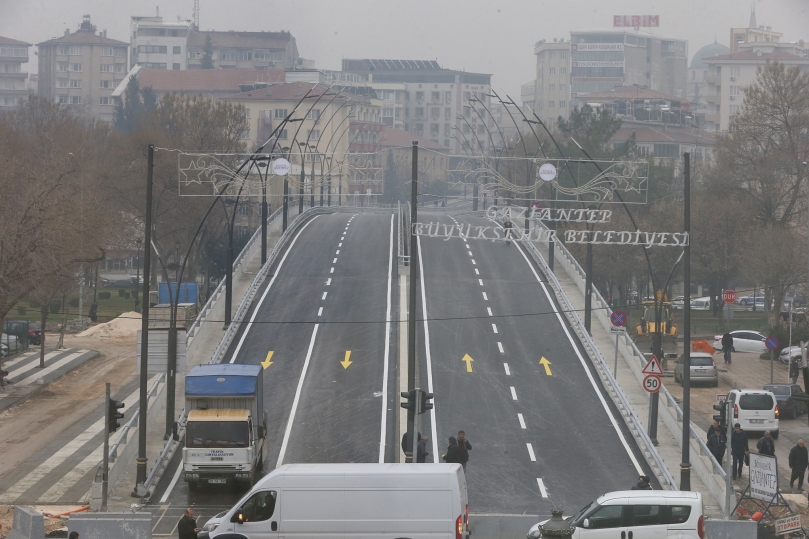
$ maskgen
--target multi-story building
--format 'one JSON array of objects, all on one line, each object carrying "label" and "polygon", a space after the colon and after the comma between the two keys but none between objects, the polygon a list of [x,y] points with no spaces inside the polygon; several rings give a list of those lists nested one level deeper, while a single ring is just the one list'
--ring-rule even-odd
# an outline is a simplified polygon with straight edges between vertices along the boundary
[{"label": "multi-story building", "polygon": [[669,95],[685,98],[687,87],[687,44],[686,40],[663,38],[640,32],[614,31],[572,31],[571,36],[571,97],[575,107],[586,103],[586,94],[603,91],[615,86],[631,86],[636,85]]},{"label": "multi-story building", "polygon": [[188,70],[188,38],[193,29],[192,21],[165,22],[161,16],[132,16],[130,25],[131,59],[131,66],[139,65],[151,69],[176,70]]},{"label": "multi-story building", "polygon": [[493,122],[483,106],[490,107],[491,75],[444,69],[435,61],[408,60],[344,59],[341,66],[343,72],[365,75],[369,77],[369,86],[374,87],[380,83],[391,83],[404,84],[405,99],[404,106],[404,130],[414,135],[428,138],[440,146],[451,148],[454,153],[487,153],[490,145],[486,131]]},{"label": "multi-story building", "polygon": [[270,69],[292,69],[300,66],[301,61],[299,57],[295,38],[288,32],[196,31],[192,31],[188,38],[188,69],[200,69],[206,41],[210,37],[212,49],[213,68]]},{"label": "multi-story building", "polygon": [[128,73],[128,43],[108,38],[105,30],[96,34],[96,27],[90,23],[90,15],[85,15],[79,29],[73,33],[66,29],[64,36],[38,44],[39,67],[38,93],[41,97],[69,105],[77,111],[108,122],[112,122],[114,113],[112,93]]},{"label": "multi-story building", "polygon": [[771,26],[758,26],[756,22],[755,3],[751,8],[750,21],[747,28],[730,28],[730,53],[740,52],[744,45],[759,43],[778,43],[783,35],[782,33],[772,31]]},{"label": "multi-story building", "polygon": [[571,87],[570,80],[571,52],[571,43],[563,40],[554,39],[553,43],[542,40],[535,44],[534,51],[536,58],[536,75],[534,86],[532,109],[546,125],[553,126],[559,117],[568,118],[571,107]]},{"label": "multi-story building", "polygon": [[28,93],[27,79],[29,74],[23,70],[22,64],[29,62],[29,55],[28,48],[32,44],[0,36],[0,110],[7,110],[16,106]]},{"label": "multi-story building", "polygon": [[704,59],[729,53],[730,49],[724,45],[715,41],[715,43],[704,46],[697,51],[694,55],[689,66],[686,99],[692,103],[696,116],[694,119],[696,124],[700,124],[704,123],[704,117],[708,110],[708,104],[706,100],[706,94],[708,83],[709,66],[705,63]]}]

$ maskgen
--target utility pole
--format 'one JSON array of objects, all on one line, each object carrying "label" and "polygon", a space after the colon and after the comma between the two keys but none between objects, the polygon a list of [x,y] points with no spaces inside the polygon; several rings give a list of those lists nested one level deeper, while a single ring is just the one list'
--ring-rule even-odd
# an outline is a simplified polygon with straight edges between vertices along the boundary
[{"label": "utility pole", "polygon": [[285,175],[284,179],[283,190],[283,205],[282,218],[282,232],[286,231],[288,223],[288,203],[289,185],[287,177]]},{"label": "utility pole", "polygon": [[111,386],[109,382],[105,384],[105,398],[104,402],[105,418],[103,433],[103,442],[102,489],[101,512],[107,512],[108,492],[109,455],[109,446],[110,406]]},{"label": "utility pole", "polygon": [[690,362],[691,344],[690,289],[690,197],[690,153],[686,152],[683,156],[684,160],[684,232],[689,236],[684,251],[684,346],[682,382],[683,394],[682,409],[683,413],[682,432],[682,456],[680,490],[685,491],[691,490],[690,481],[690,406]]},{"label": "utility pole", "polygon": [[[417,216],[418,192],[418,141],[412,142],[411,208],[410,233],[411,241],[409,277],[408,339],[408,375],[407,388],[411,395],[415,395],[416,381],[416,300],[417,296],[416,291],[418,279],[418,258],[419,254],[417,237],[414,233]],[[415,449],[415,439],[419,435],[415,430],[416,405],[414,402],[407,412],[407,431]],[[415,451],[412,455],[412,462],[416,462],[416,456]]]}]

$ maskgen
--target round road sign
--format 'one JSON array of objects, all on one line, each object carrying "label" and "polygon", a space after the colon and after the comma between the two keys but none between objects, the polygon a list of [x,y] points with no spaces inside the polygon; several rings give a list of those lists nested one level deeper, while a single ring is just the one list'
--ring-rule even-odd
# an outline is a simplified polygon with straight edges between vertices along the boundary
[{"label": "round road sign", "polygon": [[625,312],[618,310],[612,312],[610,316],[610,320],[613,326],[621,327],[626,325],[627,317]]},{"label": "round road sign", "polygon": [[556,177],[557,173],[556,167],[550,163],[545,163],[539,167],[538,174],[542,180],[547,182],[552,181]]},{"label": "round road sign", "polygon": [[772,351],[776,349],[779,345],[780,343],[778,338],[774,336],[771,336],[766,339],[765,344],[768,350]]},{"label": "round road sign", "polygon": [[290,171],[290,162],[283,158],[279,158],[273,161],[272,168],[273,174],[281,176],[287,175]]},{"label": "round road sign", "polygon": [[737,293],[733,290],[725,290],[723,293],[723,299],[726,303],[730,304],[735,302],[737,298]]},{"label": "round road sign", "polygon": [[643,381],[643,387],[646,392],[651,393],[657,393],[660,389],[661,385],[661,381],[659,376],[655,375],[647,375]]}]

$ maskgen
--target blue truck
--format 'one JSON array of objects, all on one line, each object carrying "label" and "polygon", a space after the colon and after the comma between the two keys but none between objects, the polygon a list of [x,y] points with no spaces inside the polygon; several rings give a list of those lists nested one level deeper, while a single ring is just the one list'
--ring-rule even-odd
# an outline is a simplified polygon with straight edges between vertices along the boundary
[{"label": "blue truck", "polygon": [[227,364],[209,364],[194,366],[186,376],[185,391],[186,408],[188,412],[183,453],[184,480],[189,484],[189,489],[194,490],[201,485],[230,483],[234,482],[253,485],[261,475],[266,447],[267,414],[263,407],[263,368],[259,365]]}]

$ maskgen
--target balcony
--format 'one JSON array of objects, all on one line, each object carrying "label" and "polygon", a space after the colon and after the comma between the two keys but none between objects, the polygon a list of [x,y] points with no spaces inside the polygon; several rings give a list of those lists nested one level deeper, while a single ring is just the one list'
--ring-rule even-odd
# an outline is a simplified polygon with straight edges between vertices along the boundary
[{"label": "balcony", "polygon": [[712,84],[719,85],[721,84],[721,74],[714,73],[710,73],[706,75],[705,80],[708,84]]},{"label": "balcony", "polygon": [[721,96],[719,95],[708,95],[704,97],[706,103],[713,105],[717,105],[720,104],[721,100]]},{"label": "balcony", "polygon": [[718,113],[706,113],[705,115],[705,119],[706,123],[710,123],[719,124],[720,122],[720,114]]},{"label": "balcony", "polygon": [[22,72],[0,72],[0,78],[13,78],[24,79],[28,77],[29,73],[24,71],[20,71]]}]

